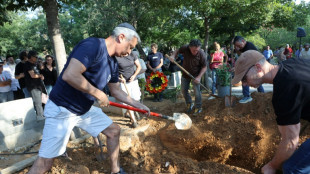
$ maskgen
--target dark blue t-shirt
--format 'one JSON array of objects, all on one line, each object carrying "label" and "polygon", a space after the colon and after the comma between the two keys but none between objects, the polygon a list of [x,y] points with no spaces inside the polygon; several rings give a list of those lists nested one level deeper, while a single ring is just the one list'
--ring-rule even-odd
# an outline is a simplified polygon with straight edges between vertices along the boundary
[{"label": "dark blue t-shirt", "polygon": [[163,57],[162,53],[158,52],[157,53],[153,54],[155,53],[150,53],[147,58],[147,61],[149,61],[152,68],[154,68],[158,66],[163,58]]},{"label": "dark blue t-shirt", "polygon": [[108,53],[104,39],[94,38],[88,38],[83,40],[74,48],[69,57],[55,85],[52,90],[49,98],[53,101],[56,105],[64,107],[73,113],[81,115],[87,112],[91,107],[96,99],[92,96],[76,89],[70,85],[62,79],[63,73],[66,69],[71,59],[74,58],[78,60],[86,67],[86,71],[82,75],[95,87],[101,90],[105,87],[107,83],[114,83],[118,82],[118,65],[115,57],[110,57]]}]

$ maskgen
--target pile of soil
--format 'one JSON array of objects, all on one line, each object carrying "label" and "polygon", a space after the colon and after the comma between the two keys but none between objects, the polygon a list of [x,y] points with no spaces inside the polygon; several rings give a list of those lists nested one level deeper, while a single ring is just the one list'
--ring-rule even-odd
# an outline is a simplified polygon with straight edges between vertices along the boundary
[{"label": "pile of soil", "polygon": [[[164,119],[152,117],[145,119],[139,120],[139,126],[150,125],[146,131],[139,133],[139,137],[138,141],[133,142],[133,146],[129,150],[121,152],[120,157],[121,166],[129,173],[143,174],[148,173],[203,173],[207,174],[222,173],[234,173],[238,174],[259,173],[262,166],[272,159],[280,139],[280,135],[277,126],[271,101],[272,93],[252,93],[253,101],[246,104],[241,104],[237,103],[235,107],[225,107],[224,103],[224,99],[216,99],[208,100],[208,94],[203,94],[203,112],[197,115],[188,114],[191,118],[193,123],[192,128],[188,130],[177,130],[172,122]],[[78,173],[105,174],[110,173],[109,161],[98,162],[94,154],[98,151],[92,144],[91,138],[84,143],[77,145],[79,146],[68,145],[67,151],[71,159],[60,157],[56,159],[50,173],[54,174],[73,173]],[[167,115],[171,115],[175,112],[182,113],[186,111],[186,106],[183,99],[179,98],[176,104],[167,99],[162,102],[152,102],[152,98],[147,98],[144,103],[150,107],[151,111],[161,113]],[[129,128],[129,123],[128,119],[118,115],[108,113],[111,118],[123,128]],[[301,137],[301,143],[310,137],[310,130],[308,127]],[[18,173],[25,173],[30,169],[28,168]],[[302,126],[308,123],[302,122]]]}]

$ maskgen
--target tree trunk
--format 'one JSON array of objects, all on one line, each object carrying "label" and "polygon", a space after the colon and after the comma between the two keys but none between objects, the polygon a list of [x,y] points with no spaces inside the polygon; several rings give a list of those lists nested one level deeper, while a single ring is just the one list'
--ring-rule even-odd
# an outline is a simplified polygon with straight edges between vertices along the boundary
[{"label": "tree trunk", "polygon": [[210,33],[209,35],[210,24],[209,26],[209,21],[208,17],[205,17],[204,21],[205,31],[205,35],[204,42],[203,47],[204,45],[204,50],[207,56],[208,48],[208,44]]},{"label": "tree trunk", "polygon": [[147,57],[144,51],[143,50],[143,49],[140,43],[138,44],[136,45],[138,46],[136,46],[139,52],[140,56],[143,60],[146,60],[146,56]]},{"label": "tree trunk", "polygon": [[[205,31],[205,35],[203,47],[206,55],[208,58],[208,44],[210,33],[209,35],[210,24],[209,26],[209,21],[208,17],[205,17],[204,20]],[[209,89],[210,89],[209,78],[209,77],[211,74],[210,68],[207,68],[207,70],[204,74],[203,77],[203,81],[202,81],[205,86]],[[207,58],[207,67],[209,64],[209,62]]]},{"label": "tree trunk", "polygon": [[232,38],[230,47],[231,49],[231,58],[234,59],[234,45],[233,41],[235,36],[235,32],[233,30],[230,35],[230,38]]},{"label": "tree trunk", "polygon": [[[144,52],[142,47],[141,44],[142,43],[138,43],[136,46],[140,55],[140,59],[141,58],[144,60],[146,60],[146,56],[145,52]],[[137,31],[137,20],[134,20],[133,25]]]},{"label": "tree trunk", "polygon": [[53,44],[53,48],[55,56],[56,63],[58,74],[61,72],[66,62],[66,52],[64,43],[63,39],[61,35],[59,20],[58,15],[58,5],[57,0],[45,0],[43,7],[43,8],[46,13],[46,18],[48,29],[48,33],[49,37]]}]

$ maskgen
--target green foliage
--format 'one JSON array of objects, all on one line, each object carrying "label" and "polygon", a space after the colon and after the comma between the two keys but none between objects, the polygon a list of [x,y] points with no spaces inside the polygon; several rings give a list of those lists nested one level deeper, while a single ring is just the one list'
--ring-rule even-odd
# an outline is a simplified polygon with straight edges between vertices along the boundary
[{"label": "green foliage", "polygon": [[230,70],[229,72],[230,68],[228,64],[226,64],[219,66],[216,70],[217,80],[217,84],[221,86],[229,86],[230,84],[230,78],[231,74]]},{"label": "green foliage", "polygon": [[164,71],[164,73],[163,71],[164,75],[169,76],[172,74],[171,71]]},{"label": "green foliage", "polygon": [[309,9],[309,5],[307,5],[304,3],[298,4],[298,5],[293,2],[278,2],[273,4],[273,12],[271,20],[267,25],[267,26],[271,27],[282,28],[282,27],[287,29],[287,30],[291,31],[295,30],[297,26],[301,26],[306,24],[306,20],[305,20],[310,13]]},{"label": "green foliage", "polygon": [[246,41],[247,40],[251,42],[256,46],[258,50],[263,51],[264,47],[266,46],[266,42],[259,34],[255,33],[255,34],[250,35],[246,37]]},{"label": "green foliage", "polygon": [[[297,6],[293,1],[287,0],[257,0],[253,1],[249,0],[178,0],[177,3],[173,0],[135,0],[137,1],[125,0],[114,1],[108,0],[59,0],[59,16],[62,34],[68,54],[79,41],[90,36],[99,37],[106,37],[110,35],[112,29],[118,24],[122,22],[128,22],[134,25],[141,37],[142,42],[142,46],[149,46],[154,42],[158,44],[161,51],[166,51],[177,48],[195,38],[202,40],[218,41],[221,45],[228,44],[236,33],[243,36],[248,40],[252,42],[261,50],[267,43],[273,48],[284,45],[287,43],[296,44],[299,40],[296,36],[296,28],[300,26],[305,27],[307,35],[310,33],[309,20],[309,4],[302,3]],[[17,55],[22,49],[34,49],[40,52],[52,53],[52,45],[48,35],[45,15],[42,10],[37,14],[37,18],[28,19],[24,13],[16,10],[28,10],[28,8],[34,9],[43,5],[45,0],[0,0],[0,24],[3,23],[0,27],[0,55],[10,54]],[[302,42],[309,42],[309,38],[302,38]],[[15,13],[7,12],[14,9]],[[205,36],[210,35],[210,40]]]},{"label": "green foliage", "polygon": [[267,17],[270,12],[268,4],[273,2],[268,0],[247,1],[239,0],[227,0],[223,1],[219,1],[217,6],[215,10],[216,12],[214,16],[220,16],[220,18],[210,25],[212,29],[211,33],[216,36],[224,34],[230,34],[232,38],[235,32],[245,33],[249,33],[253,32],[258,29],[262,25],[263,25]]},{"label": "green foliage", "polygon": [[141,94],[141,101],[143,101],[145,97],[146,94],[147,96],[146,92],[147,92],[145,89],[146,82],[145,79],[138,79],[138,83],[140,88]]},{"label": "green foliage", "polygon": [[169,99],[174,103],[176,102],[179,95],[180,95],[181,87],[179,84],[176,88],[168,89],[164,90],[163,94],[164,98]]},{"label": "green foliage", "polygon": [[52,50],[52,46],[47,35],[47,27],[45,17],[42,13],[38,13],[37,19],[29,19],[24,12],[15,13],[11,12],[7,14],[12,22],[10,23],[6,22],[3,26],[0,26],[0,55],[5,55],[9,54],[14,56],[16,58],[21,50],[29,50],[33,49],[41,53],[45,51]]}]

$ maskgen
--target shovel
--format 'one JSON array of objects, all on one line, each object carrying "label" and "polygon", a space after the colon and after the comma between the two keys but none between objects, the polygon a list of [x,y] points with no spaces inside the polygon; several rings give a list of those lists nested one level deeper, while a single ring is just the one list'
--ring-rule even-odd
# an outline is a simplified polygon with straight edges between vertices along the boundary
[{"label": "shovel", "polygon": [[[129,113],[132,123],[132,124],[135,129],[137,126],[137,122],[135,116],[133,112],[129,112],[127,109],[128,114]],[[131,97],[129,91],[127,87],[126,82],[123,82],[124,85],[127,92],[127,94],[130,98]],[[124,78],[122,74],[120,75],[122,80],[124,80]]]},{"label": "shovel", "polygon": [[[152,112],[150,112],[150,115],[153,116],[166,119],[169,120],[175,121],[175,125],[177,129],[182,130],[187,130],[191,128],[192,122],[192,121],[189,116],[183,113],[175,113],[174,112],[173,117],[160,114]],[[110,101],[109,104],[116,107],[127,109],[135,111],[146,114],[148,112],[145,110],[140,109],[136,108],[130,106],[117,103],[113,102]]]},{"label": "shovel", "polygon": [[234,96],[232,96],[232,75],[230,75],[230,94],[229,96],[225,96],[225,107],[234,107],[236,103],[236,97]]},{"label": "shovel", "polygon": [[[173,63],[174,63],[184,72],[194,80],[195,80],[195,77],[193,76],[186,70],[180,65],[176,62],[174,60]],[[217,98],[221,98],[219,96],[212,94],[208,88],[203,85],[204,84],[199,83],[201,87],[202,86],[209,94],[210,95]]]},{"label": "shovel", "polygon": [[97,153],[95,154],[97,161],[101,162],[99,161],[103,161],[107,159],[106,155],[104,155],[102,147],[103,145],[100,139],[100,137],[98,134],[97,138],[99,143],[100,153]]}]

